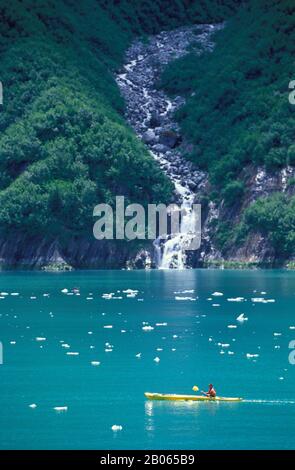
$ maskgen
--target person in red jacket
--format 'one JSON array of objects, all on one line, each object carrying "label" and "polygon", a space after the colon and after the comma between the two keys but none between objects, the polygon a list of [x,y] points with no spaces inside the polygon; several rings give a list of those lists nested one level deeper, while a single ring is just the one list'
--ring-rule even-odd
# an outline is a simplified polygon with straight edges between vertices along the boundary
[{"label": "person in red jacket", "polygon": [[209,384],[209,388],[208,392],[206,392],[202,391],[203,394],[209,397],[214,398],[216,397],[216,392],[213,386],[213,384]]}]

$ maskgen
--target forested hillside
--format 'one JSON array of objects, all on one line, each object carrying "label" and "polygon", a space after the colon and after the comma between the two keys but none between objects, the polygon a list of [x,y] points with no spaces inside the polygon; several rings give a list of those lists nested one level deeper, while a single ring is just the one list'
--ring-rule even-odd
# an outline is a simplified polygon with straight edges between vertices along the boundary
[{"label": "forested hillside", "polygon": [[80,1],[62,0],[51,2],[45,0],[1,1],[0,12],[1,17],[0,32],[1,78],[4,90],[4,103],[0,110],[0,230],[5,237],[15,232],[52,238],[84,234],[91,237],[93,221],[92,213],[94,205],[104,201],[111,202],[115,194],[123,194],[130,200],[138,202],[167,201],[171,198],[172,185],[123,120],[123,103],[113,77],[113,72],[120,66],[125,49],[133,37],[191,22],[219,21],[231,14],[237,2],[207,1],[197,2],[175,1],[132,1],[86,0]]},{"label": "forested hillside", "polygon": [[178,111],[177,116],[184,134],[194,146],[187,156],[199,166],[209,172],[211,185],[210,198],[222,206],[224,219],[218,222],[216,240],[224,253],[235,244],[243,243],[250,232],[259,231],[270,243],[278,257],[291,256],[295,250],[294,177],[286,181],[285,196],[273,191],[253,203],[249,175],[253,176],[257,167],[265,169],[271,179],[284,169],[295,165],[294,129],[295,125],[295,107],[288,102],[289,83],[294,77],[295,31],[295,3],[291,0],[278,1],[252,0],[241,7],[237,13],[216,36],[216,46],[213,52],[199,57],[194,52],[169,65],[162,78],[161,86],[173,95],[185,95],[187,104]]}]

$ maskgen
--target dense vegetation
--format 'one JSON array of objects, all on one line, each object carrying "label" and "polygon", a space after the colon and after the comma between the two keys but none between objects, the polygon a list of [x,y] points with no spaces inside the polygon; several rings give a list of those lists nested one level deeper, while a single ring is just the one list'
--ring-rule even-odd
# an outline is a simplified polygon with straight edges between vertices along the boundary
[{"label": "dense vegetation", "polygon": [[[293,0],[274,1],[264,0],[249,0],[215,37],[216,46],[213,52],[199,57],[193,52],[170,65],[163,75],[161,85],[172,94],[181,94],[187,97],[186,105],[176,112],[183,132],[194,145],[193,150],[188,156],[199,166],[209,171],[213,198],[223,199],[226,205],[230,206],[242,200],[245,193],[244,168],[250,165],[264,165],[269,172],[274,172],[287,165],[295,165],[294,137],[295,117],[295,107],[288,102],[289,83],[294,77],[295,31],[295,4]],[[245,213],[248,228],[257,229],[269,234],[268,238],[276,250],[281,246],[283,252],[291,254],[295,251],[294,202],[287,205],[284,212],[288,219],[277,225],[274,218],[278,211],[273,212],[275,204],[282,210],[285,199],[273,195],[269,200],[259,201]],[[227,223],[219,238],[225,239],[231,227]],[[263,223],[268,219],[270,223]]]},{"label": "dense vegetation", "polygon": [[295,196],[290,198],[284,194],[280,193],[276,193],[268,197],[259,199],[247,208],[244,214],[243,220],[238,230],[238,236],[246,235],[251,230],[259,230],[263,235],[268,237],[275,251],[278,258],[288,256],[294,252],[295,240]]},{"label": "dense vegetation", "polygon": [[134,35],[147,33],[193,21],[219,21],[230,14],[237,2],[229,1],[225,7],[223,0],[194,2],[177,0],[154,1],[66,0],[49,1],[45,0],[9,0],[1,2],[0,11],[1,18],[0,33],[1,78],[4,89],[4,103],[0,111],[0,229],[2,233],[18,231],[31,235],[37,234],[46,237],[86,234],[91,235],[93,205],[104,201],[111,202],[116,194],[123,194],[131,201],[146,203],[170,200],[172,186],[123,120],[123,103],[113,77],[113,72],[121,63],[124,51]]}]

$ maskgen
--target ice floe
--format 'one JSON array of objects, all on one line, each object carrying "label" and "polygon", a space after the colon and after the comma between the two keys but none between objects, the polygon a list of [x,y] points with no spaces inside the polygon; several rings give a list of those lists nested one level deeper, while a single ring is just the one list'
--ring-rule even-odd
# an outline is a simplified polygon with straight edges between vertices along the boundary
[{"label": "ice floe", "polygon": [[55,406],[53,409],[58,412],[64,412],[68,410],[68,406]]},{"label": "ice floe", "polygon": [[244,313],[241,314],[235,319],[240,322],[248,321],[248,317],[246,317]]},{"label": "ice floe", "polygon": [[175,300],[178,301],[195,301],[196,299],[196,298],[188,296],[183,297],[177,296],[175,296]]},{"label": "ice floe", "polygon": [[143,325],[142,330],[146,331],[150,331],[154,330],[154,327],[153,327],[149,325],[148,326],[144,326]]},{"label": "ice floe", "polygon": [[122,425],[117,425],[115,424],[111,426],[111,430],[115,432],[121,431],[123,429]]},{"label": "ice floe", "polygon": [[275,299],[266,299],[263,297],[255,297],[250,300],[254,303],[274,303],[275,301]]}]

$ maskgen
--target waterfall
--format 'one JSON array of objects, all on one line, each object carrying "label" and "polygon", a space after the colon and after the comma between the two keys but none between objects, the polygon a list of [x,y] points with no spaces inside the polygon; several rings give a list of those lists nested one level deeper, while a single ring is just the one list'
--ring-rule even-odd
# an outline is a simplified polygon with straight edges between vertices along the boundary
[{"label": "waterfall", "polygon": [[[176,234],[171,233],[154,241],[156,264],[159,269],[182,269],[186,268],[187,251],[194,237],[200,235],[195,233],[197,225],[196,215],[192,207],[195,197],[196,190],[206,181],[206,174],[194,167],[192,163],[182,157],[185,152],[185,145],[179,138],[177,142],[171,143],[163,142],[163,135],[167,132],[178,136],[179,128],[173,117],[173,113],[185,102],[182,97],[168,98],[163,91],[158,89],[156,84],[164,68],[169,62],[186,54],[190,45],[196,45],[195,54],[201,54],[204,50],[211,51],[214,45],[211,39],[211,34],[223,25],[196,25],[171,31],[164,31],[154,36],[150,36],[147,44],[136,40],[126,52],[126,63],[120,73],[116,76],[116,80],[127,105],[126,110],[126,118],[137,134],[147,145],[152,155],[166,174],[174,184],[176,198],[180,203],[183,214],[181,220],[180,230]],[[152,115],[157,116],[152,123]]]},{"label": "waterfall", "polygon": [[165,240],[161,237],[157,238],[154,243],[157,259],[157,265],[159,269],[186,269],[186,256],[187,258],[186,250],[189,248],[193,238],[201,234],[196,232],[196,228],[200,225],[196,219],[197,215],[193,208],[193,204],[195,196],[189,189],[183,186],[178,182],[174,182],[176,191],[180,197],[182,202],[180,207],[183,215],[181,219],[180,228],[179,232],[175,234],[166,235]]}]

